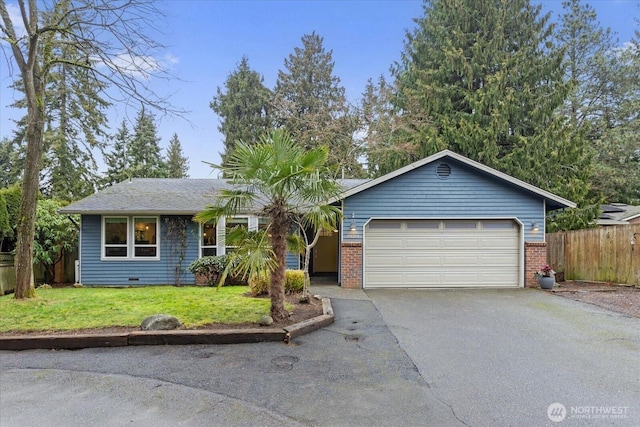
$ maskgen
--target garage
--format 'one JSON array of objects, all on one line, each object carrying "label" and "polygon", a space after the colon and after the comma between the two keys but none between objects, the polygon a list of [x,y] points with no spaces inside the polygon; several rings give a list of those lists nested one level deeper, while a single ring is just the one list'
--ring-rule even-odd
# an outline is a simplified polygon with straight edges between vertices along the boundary
[{"label": "garage", "polygon": [[516,221],[509,219],[423,219],[391,220],[373,219],[364,226],[364,288],[389,287],[426,287],[443,288],[466,287],[489,287],[512,288],[520,286],[522,256],[520,252],[520,226]]}]

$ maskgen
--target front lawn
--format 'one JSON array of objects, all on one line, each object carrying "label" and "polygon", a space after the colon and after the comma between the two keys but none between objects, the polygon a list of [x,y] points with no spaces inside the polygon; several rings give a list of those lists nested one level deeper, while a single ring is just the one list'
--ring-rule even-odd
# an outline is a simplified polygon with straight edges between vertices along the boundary
[{"label": "front lawn", "polygon": [[211,323],[235,324],[249,322],[257,322],[260,316],[269,314],[270,305],[269,299],[245,297],[248,287],[240,286],[223,287],[219,290],[209,287],[184,287],[161,286],[157,287],[123,288],[82,288],[38,289],[36,298],[25,300],[15,300],[11,294],[0,297],[0,332],[19,331],[48,331],[121,326],[138,327],[146,316],[157,314],[168,314],[176,317],[187,327],[195,327]]}]

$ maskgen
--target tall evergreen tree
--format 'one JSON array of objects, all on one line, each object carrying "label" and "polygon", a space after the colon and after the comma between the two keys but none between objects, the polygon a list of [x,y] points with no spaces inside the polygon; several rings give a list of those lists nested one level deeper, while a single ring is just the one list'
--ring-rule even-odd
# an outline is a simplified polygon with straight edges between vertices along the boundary
[{"label": "tall evergreen tree", "polygon": [[182,147],[177,134],[175,132],[171,139],[167,151],[166,161],[167,177],[170,178],[188,178],[189,165],[188,164],[188,158],[183,155]]},{"label": "tall evergreen tree", "polygon": [[276,125],[285,128],[299,144],[308,149],[323,145],[328,147],[330,151],[328,165],[344,169],[350,176],[362,175],[362,170],[357,160],[361,153],[353,137],[358,125],[355,114],[351,112],[346,100],[344,87],[340,85],[340,79],[333,74],[334,62],[332,58],[332,51],[324,51],[323,38],[314,32],[302,37],[302,47],[296,47],[293,53],[284,61],[285,71],[280,69],[274,91],[273,114]]},{"label": "tall evergreen tree", "polygon": [[564,64],[566,71],[566,77],[573,87],[566,102],[566,113],[570,118],[574,127],[578,129],[604,114],[606,100],[610,97],[612,88],[610,84],[607,70],[611,64],[611,58],[610,53],[615,49],[615,42],[610,28],[603,29],[598,21],[596,12],[591,5],[582,3],[581,0],[567,0],[562,3],[564,12],[560,17],[556,38],[559,47],[564,50]]},{"label": "tall evergreen tree", "polygon": [[[108,86],[99,80],[86,68],[74,66],[75,63],[86,62],[86,52],[82,52],[69,39],[68,34],[61,33],[54,36],[49,42],[51,46],[47,54],[51,57],[66,57],[66,61],[49,64],[49,74],[44,86],[45,93],[43,109],[44,123],[43,145],[44,149],[40,179],[40,191],[46,196],[66,201],[76,200],[94,192],[98,179],[96,162],[92,150],[102,148],[99,140],[104,137],[107,124],[105,110],[110,104],[98,94]],[[51,21],[60,20],[62,24],[67,25],[70,18],[68,16],[69,3],[61,2],[58,7],[45,13]],[[22,146],[26,137],[26,130],[29,122],[26,117],[17,123],[16,141]],[[26,99],[15,103],[13,107],[22,108],[26,107]],[[13,86],[18,90],[24,92],[24,83],[19,81]]]},{"label": "tall evergreen tree", "polygon": [[271,94],[270,90],[263,85],[263,76],[250,68],[248,58],[244,55],[236,68],[227,78],[224,84],[224,89],[217,87],[217,94],[209,106],[220,118],[218,129],[224,137],[225,152],[221,153],[223,166],[226,166],[227,158],[233,151],[238,142],[244,142],[250,144],[257,142],[271,127],[268,105]]},{"label": "tall evergreen tree", "polygon": [[134,129],[134,134],[128,147],[129,167],[129,172],[131,177],[140,178],[155,178],[166,177],[166,166],[161,155],[161,149],[159,145],[160,138],[157,135],[157,131],[153,115],[149,113],[142,108],[138,114]]},{"label": "tall evergreen tree", "polygon": [[632,44],[622,48],[618,47],[611,29],[601,27],[595,10],[589,5],[578,0],[565,0],[563,4],[564,12],[561,16],[556,37],[558,46],[565,51],[566,79],[571,83],[572,89],[566,102],[564,111],[576,131],[585,135],[595,153],[594,161],[595,167],[592,190],[594,197],[602,197],[611,202],[633,202],[640,199],[639,150],[636,121],[640,94],[640,81],[638,72],[640,62]]},{"label": "tall evergreen tree", "polygon": [[[562,107],[569,92],[569,86],[564,80],[561,52],[552,48],[552,28],[548,23],[549,15],[540,16],[541,6],[534,7],[526,0],[491,2],[480,0],[462,0],[456,1],[432,0],[424,3],[424,16],[416,20],[417,28],[408,35],[401,63],[394,72],[399,86],[397,109],[425,117],[424,124],[415,130],[422,141],[422,157],[447,148],[582,204],[586,203],[591,166],[591,159],[585,139],[572,131],[558,111]],[[594,215],[590,205],[589,210],[572,212],[570,217],[554,217],[550,224],[566,228],[586,226]]]},{"label": "tall evergreen tree", "polygon": [[6,188],[18,182],[22,169],[20,152],[19,148],[15,142],[4,136],[0,142],[0,188]]},{"label": "tall evergreen tree", "polygon": [[388,83],[384,76],[380,76],[377,82],[369,80],[362,96],[360,117],[361,123],[361,134],[366,146],[366,152],[368,172],[371,177],[377,177],[383,175],[421,158],[423,152],[422,145],[423,141],[420,137],[420,131],[427,123],[419,108],[407,108],[400,110],[394,105],[398,94],[397,82]]},{"label": "tall evergreen tree", "polygon": [[623,95],[617,103],[611,105],[605,118],[599,121],[601,127],[595,140],[596,160],[596,172],[594,178],[594,189],[609,202],[623,202],[633,204],[640,204],[640,72],[640,48],[637,41],[621,49],[616,50],[616,60],[611,70],[614,77],[611,83]]},{"label": "tall evergreen tree", "polygon": [[[148,84],[150,77],[167,74],[161,64],[153,62],[154,66],[150,67],[150,53],[159,51],[162,46],[146,33],[150,29],[157,30],[158,12],[151,0],[130,0],[122,3],[104,0],[79,1],[59,0],[48,2],[18,0],[20,14],[11,13],[5,0],[0,0],[0,36],[9,47],[4,51],[19,72],[19,79],[24,88],[28,120],[25,130],[25,157],[22,181],[22,197],[19,209],[15,263],[16,275],[15,298],[19,299],[35,297],[33,279],[33,253],[36,207],[38,199],[42,158],[46,150],[45,133],[47,94],[46,87],[53,68],[57,64],[63,63],[85,69],[102,82],[108,82],[126,98],[150,104],[168,111],[170,107],[166,101],[153,93]],[[65,45],[72,46],[83,54],[65,57]],[[131,60],[123,67],[122,58]],[[145,75],[146,79],[137,79],[141,72]]]},{"label": "tall evergreen tree", "polygon": [[125,180],[129,177],[129,157],[128,148],[131,140],[131,136],[127,124],[124,119],[120,127],[112,138],[113,142],[113,146],[110,152],[104,154],[104,159],[107,169],[102,181],[102,186],[106,187]]}]

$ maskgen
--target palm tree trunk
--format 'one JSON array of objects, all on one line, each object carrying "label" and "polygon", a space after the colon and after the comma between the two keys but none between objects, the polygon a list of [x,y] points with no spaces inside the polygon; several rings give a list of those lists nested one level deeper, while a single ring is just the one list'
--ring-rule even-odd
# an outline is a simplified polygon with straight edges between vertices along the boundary
[{"label": "palm tree trunk", "polygon": [[285,281],[286,265],[286,238],[289,227],[289,223],[284,203],[282,203],[272,210],[271,215],[272,222],[270,227],[272,248],[274,252],[276,260],[276,266],[271,272],[270,287],[271,311],[271,317],[275,320],[280,320],[289,316],[284,307],[285,295],[285,289],[284,285]]}]

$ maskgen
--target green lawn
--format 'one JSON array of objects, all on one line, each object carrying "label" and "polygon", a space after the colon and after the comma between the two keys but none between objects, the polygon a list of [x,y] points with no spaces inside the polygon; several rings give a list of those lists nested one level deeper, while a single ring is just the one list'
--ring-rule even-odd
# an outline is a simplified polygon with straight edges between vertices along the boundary
[{"label": "green lawn", "polygon": [[44,331],[121,326],[139,326],[146,316],[154,314],[168,314],[176,317],[187,327],[193,327],[210,323],[229,323],[256,322],[262,315],[269,314],[270,300],[263,298],[250,298],[242,295],[248,291],[248,287],[240,286],[223,287],[219,290],[209,287],[183,287],[161,286],[157,287],[123,288],[82,288],[38,289],[36,298],[18,301],[11,295],[0,296],[0,332],[15,331]]}]

